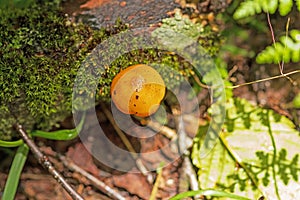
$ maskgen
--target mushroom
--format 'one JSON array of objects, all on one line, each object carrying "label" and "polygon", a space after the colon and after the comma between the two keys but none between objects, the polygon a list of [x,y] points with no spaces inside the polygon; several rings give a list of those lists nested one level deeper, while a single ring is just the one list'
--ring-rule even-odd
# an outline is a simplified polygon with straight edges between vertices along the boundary
[{"label": "mushroom", "polygon": [[154,113],[158,110],[160,104],[164,97],[166,88],[163,80],[159,73],[153,68],[149,66],[142,64],[138,64],[129,67],[123,70],[115,76],[112,81],[111,88],[111,94],[112,100],[118,109],[122,112],[126,114],[132,114],[141,117],[145,117],[149,116]]}]

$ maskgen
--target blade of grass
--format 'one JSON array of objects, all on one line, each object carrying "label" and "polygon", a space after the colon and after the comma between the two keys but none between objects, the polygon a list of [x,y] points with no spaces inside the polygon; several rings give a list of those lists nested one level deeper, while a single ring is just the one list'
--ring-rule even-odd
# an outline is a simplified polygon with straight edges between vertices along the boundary
[{"label": "blade of grass", "polygon": [[82,129],[85,119],[85,114],[84,114],[80,122],[77,127],[73,129],[53,131],[54,132],[48,132],[39,130],[35,130],[31,132],[30,133],[31,136],[38,137],[42,137],[47,139],[56,140],[70,140],[75,138]]},{"label": "blade of grass", "polygon": [[8,141],[0,140],[0,147],[17,147],[23,144],[23,140],[21,139],[14,141]]},{"label": "blade of grass", "polygon": [[17,189],[19,181],[20,175],[28,155],[29,149],[27,145],[23,143],[24,144],[20,145],[17,151],[11,166],[7,180],[5,186],[3,194],[2,199],[9,200],[13,200],[15,196]]},{"label": "blade of grass", "polygon": [[202,195],[214,197],[226,197],[231,199],[240,200],[251,200],[248,198],[244,197],[230,193],[225,192],[216,190],[208,189],[206,190],[190,191],[182,193],[179,194],[171,198],[170,200],[179,200],[188,197],[196,196],[197,195]]}]

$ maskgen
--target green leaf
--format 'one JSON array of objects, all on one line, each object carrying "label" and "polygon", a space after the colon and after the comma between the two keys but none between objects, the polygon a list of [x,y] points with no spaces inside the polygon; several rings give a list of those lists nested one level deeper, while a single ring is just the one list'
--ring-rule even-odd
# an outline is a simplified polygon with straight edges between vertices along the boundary
[{"label": "green leaf", "polygon": [[281,16],[285,16],[286,15],[292,10],[293,4],[293,0],[279,0],[279,12]]},{"label": "green leaf", "polygon": [[297,6],[297,10],[300,11],[300,0],[295,0]]},{"label": "green leaf", "polygon": [[241,3],[240,5],[236,10],[233,15],[234,19],[239,19],[254,15],[261,12],[262,11],[262,7],[259,3],[258,1],[253,0],[249,0]]},{"label": "green leaf", "polygon": [[269,0],[268,3],[268,10],[270,14],[274,14],[276,11],[278,7],[278,1],[276,0]]},{"label": "green leaf", "polygon": [[252,184],[249,178],[243,169],[239,170],[236,170],[236,163],[235,161],[224,147],[220,141],[216,144],[213,150],[205,157],[200,157],[199,149],[197,141],[194,141],[195,145],[194,143],[192,154],[192,160],[194,165],[199,168],[198,173],[199,186],[204,189],[207,188],[213,188],[217,190],[220,190],[233,193],[237,195],[246,196],[252,199],[258,199],[262,194],[256,189],[252,189]]},{"label": "green leaf", "polygon": [[261,64],[268,63],[273,63],[277,64],[282,61],[286,63],[293,62],[299,62],[300,60],[300,31],[295,29],[291,30],[288,36],[281,36],[278,42],[277,42],[271,46],[267,46],[264,50],[257,55],[256,59],[257,63]]},{"label": "green leaf", "polygon": [[13,200],[15,196],[17,189],[21,172],[26,161],[29,149],[26,144],[22,144],[18,149],[13,161],[12,165],[9,172],[7,180],[5,186],[3,194],[2,199],[9,200]]},{"label": "green leaf", "polygon": [[[293,0],[248,0],[241,2],[241,3],[234,13],[233,16],[236,20],[251,16],[262,13],[262,12],[267,13],[273,14],[278,10],[280,15],[282,16],[286,16],[287,14],[291,12],[293,5]],[[299,11],[300,11],[300,5],[299,0],[296,0],[296,4]]]},{"label": "green leaf", "polygon": [[[300,141],[299,132],[295,129],[295,125],[288,119],[270,110],[254,106],[245,100],[241,99],[228,99],[226,122],[223,128],[223,132],[220,136],[221,140],[210,153],[207,157],[201,158],[199,152],[199,141],[202,139],[198,136],[195,138],[192,153],[192,160],[195,166],[199,168],[198,175],[200,188],[212,188],[229,192],[239,195],[246,196],[252,199],[258,199],[262,194],[267,199],[285,199],[300,199],[299,193],[295,193],[296,190],[300,191],[300,185],[299,181],[300,171],[299,155],[300,149],[299,145]],[[201,132],[206,132],[202,128]]]},{"label": "green leaf", "polygon": [[300,108],[300,93],[298,94],[297,95],[293,100],[293,104],[294,108]]},{"label": "green leaf", "polygon": [[[300,150],[299,145],[300,141],[299,132],[295,129],[295,125],[290,120],[285,117],[275,113],[273,111],[253,106],[248,102],[244,100],[237,100],[241,104],[242,104],[249,109],[248,111],[244,110],[243,112],[251,113],[249,119],[237,118],[234,122],[234,128],[232,132],[227,132],[225,139],[228,145],[247,167],[248,172],[257,178],[257,185],[264,194],[267,199],[279,199],[278,195],[280,195],[281,199],[295,199],[300,198],[294,192],[296,188],[300,188],[300,184],[297,182],[299,175],[299,163],[298,158]],[[244,120],[250,120],[251,127],[247,129],[244,124]],[[231,108],[231,113],[240,112],[238,109]]]}]

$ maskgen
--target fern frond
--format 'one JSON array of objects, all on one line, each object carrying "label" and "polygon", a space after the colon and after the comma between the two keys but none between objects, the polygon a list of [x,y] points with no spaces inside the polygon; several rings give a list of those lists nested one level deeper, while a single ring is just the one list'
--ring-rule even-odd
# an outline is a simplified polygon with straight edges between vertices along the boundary
[{"label": "fern frond", "polygon": [[234,19],[239,19],[250,16],[257,14],[262,12],[262,7],[258,0],[250,0],[242,2],[233,15]]},{"label": "fern frond", "polygon": [[[243,2],[242,2],[233,15],[234,19],[239,19],[255,15],[255,14],[259,14],[263,12],[273,14],[278,10],[280,15],[284,16],[291,12],[292,8],[294,4],[293,0],[247,0]],[[297,7],[297,10],[300,11],[300,0],[295,0],[295,3]]]},{"label": "fern frond", "polygon": [[259,3],[261,3],[262,8],[265,13],[267,13],[267,12],[271,14],[274,14],[276,11],[278,7],[278,0],[258,0]]},{"label": "fern frond", "polygon": [[300,12],[300,0],[295,0],[298,12],[299,10]]},{"label": "fern frond", "polygon": [[291,30],[289,34],[289,36],[281,36],[278,42],[277,42],[271,46],[269,46],[260,53],[258,55],[256,58],[256,62],[260,64],[267,63],[276,63],[276,64],[282,61],[286,63],[291,62],[299,62],[300,60],[300,31],[298,30]]},{"label": "fern frond", "polygon": [[278,9],[281,16],[285,16],[286,15],[292,10],[293,4],[293,0],[279,0],[279,7]]}]

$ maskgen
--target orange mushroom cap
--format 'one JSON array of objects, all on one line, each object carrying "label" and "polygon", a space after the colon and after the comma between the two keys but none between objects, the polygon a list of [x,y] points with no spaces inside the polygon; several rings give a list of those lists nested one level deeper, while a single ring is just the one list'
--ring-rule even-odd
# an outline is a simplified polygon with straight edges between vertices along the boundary
[{"label": "orange mushroom cap", "polygon": [[111,94],[112,100],[116,106],[119,110],[126,114],[132,114],[137,116],[144,117],[148,116],[156,112],[160,104],[164,97],[165,93],[165,84],[161,76],[156,70],[149,66],[141,64],[137,64],[129,67],[123,70],[113,78],[111,86]]}]

